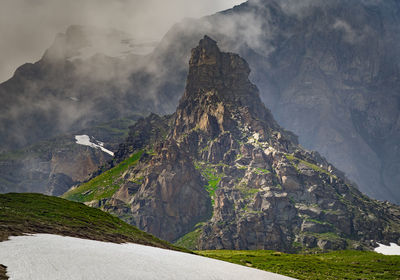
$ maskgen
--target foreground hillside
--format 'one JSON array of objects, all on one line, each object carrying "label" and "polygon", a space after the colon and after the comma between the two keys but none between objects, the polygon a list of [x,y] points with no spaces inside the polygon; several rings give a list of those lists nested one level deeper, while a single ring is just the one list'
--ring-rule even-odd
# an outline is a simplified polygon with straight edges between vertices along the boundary
[{"label": "foreground hillside", "polygon": [[113,242],[117,243],[130,242],[163,248],[176,250],[180,249],[147,233],[143,232],[113,216],[97,209],[91,208],[79,203],[68,201],[60,198],[47,196],[39,194],[21,194],[12,193],[8,194],[0,195],[0,241],[6,240],[11,236],[23,235],[25,233],[47,233],[103,241]]},{"label": "foreground hillside", "polygon": [[256,268],[266,270],[296,278],[301,280],[338,279],[400,279],[400,256],[387,256],[372,252],[350,251],[340,251],[321,254],[286,254],[278,252],[261,250],[259,251],[202,251],[198,253],[201,255]]}]

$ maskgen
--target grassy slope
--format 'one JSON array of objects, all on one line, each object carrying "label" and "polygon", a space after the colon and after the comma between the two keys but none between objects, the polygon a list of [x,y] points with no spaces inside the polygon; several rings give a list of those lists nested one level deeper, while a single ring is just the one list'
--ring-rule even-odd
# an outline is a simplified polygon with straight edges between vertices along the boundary
[{"label": "grassy slope", "polygon": [[217,250],[215,251],[199,251],[198,253],[201,255],[248,266],[289,276],[299,279],[315,280],[326,279],[400,279],[400,256],[385,256],[374,252],[358,251],[337,251],[328,253],[314,254],[287,254],[271,251],[266,251],[262,250],[256,251],[241,251]]},{"label": "grassy slope", "polygon": [[88,202],[94,200],[99,200],[105,198],[110,198],[120,187],[121,175],[131,166],[136,164],[140,158],[143,153],[142,149],[113,168],[105,172],[85,183],[74,189],[69,190],[69,191],[62,195],[63,198],[74,201],[83,202]]},{"label": "grassy slope", "polygon": [[196,250],[197,248],[197,243],[200,236],[202,232],[202,228],[201,227],[205,224],[203,223],[198,223],[195,227],[195,229],[178,239],[174,244],[174,245],[191,250]]},{"label": "grassy slope", "polygon": [[12,193],[4,195],[0,194],[0,241],[4,241],[10,236],[21,235],[25,233],[48,233],[117,243],[130,242],[170,249],[189,252],[188,250],[179,248],[165,241],[161,240],[134,227],[113,216],[98,209],[88,207],[83,204],[65,200],[57,197],[51,197],[39,194],[21,194]]}]

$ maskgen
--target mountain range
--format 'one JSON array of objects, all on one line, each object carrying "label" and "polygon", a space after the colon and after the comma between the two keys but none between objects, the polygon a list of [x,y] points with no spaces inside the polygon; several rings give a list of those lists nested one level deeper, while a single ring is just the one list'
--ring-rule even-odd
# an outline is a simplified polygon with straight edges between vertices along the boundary
[{"label": "mountain range", "polygon": [[68,190],[62,197],[100,208],[113,214],[143,230],[170,242],[190,240],[189,248],[205,250],[210,249],[270,249],[289,252],[305,249],[319,248],[323,250],[352,248],[357,249],[370,249],[378,242],[400,242],[400,207],[371,199],[363,194],[337,169],[316,152],[307,151],[298,144],[296,135],[280,127],[261,100],[258,89],[248,78],[250,71],[248,63],[237,54],[221,52],[215,41],[206,35],[196,48],[192,49],[185,91],[174,114],[161,117],[153,114],[132,126],[126,142],[120,146],[110,169],[86,183]]},{"label": "mountain range", "polygon": [[[298,135],[300,144],[308,149],[317,151],[340,169],[345,171],[348,178],[356,184],[361,191],[375,198],[400,203],[399,176],[400,165],[399,76],[399,35],[400,7],[398,1],[361,0],[357,1],[334,0],[329,2],[320,0],[301,1],[287,0],[251,0],[229,10],[198,19],[188,19],[172,27],[159,44],[147,43],[138,47],[129,36],[117,31],[106,32],[107,40],[99,41],[100,31],[80,26],[72,26],[63,34],[58,35],[54,43],[38,62],[21,66],[10,80],[0,85],[0,135],[1,139],[0,150],[5,154],[66,133],[84,130],[102,123],[134,114],[139,115],[172,113],[178,103],[187,73],[186,62],[190,56],[189,51],[205,33],[219,42],[221,48],[237,52],[247,60],[252,70],[250,78],[259,87],[261,99],[270,109],[280,124]],[[1,174],[2,189],[9,182],[9,178]],[[37,184],[32,183],[32,190],[44,192]],[[99,53],[108,47],[116,52]],[[46,185],[52,177],[45,175]],[[71,164],[79,163],[75,157]]]}]

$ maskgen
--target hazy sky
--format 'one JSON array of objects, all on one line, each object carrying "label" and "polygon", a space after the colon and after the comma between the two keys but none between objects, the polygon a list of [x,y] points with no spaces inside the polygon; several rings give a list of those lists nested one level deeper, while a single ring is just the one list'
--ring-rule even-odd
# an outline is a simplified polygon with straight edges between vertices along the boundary
[{"label": "hazy sky", "polygon": [[112,27],[125,31],[139,37],[145,37],[158,40],[173,24],[186,17],[199,17],[232,7],[245,1],[243,0],[83,0],[79,1],[63,0],[0,0],[0,82],[4,81],[11,77],[16,68],[26,62],[33,62],[38,60],[53,41],[56,33],[64,32],[67,26],[74,24],[90,25]]}]

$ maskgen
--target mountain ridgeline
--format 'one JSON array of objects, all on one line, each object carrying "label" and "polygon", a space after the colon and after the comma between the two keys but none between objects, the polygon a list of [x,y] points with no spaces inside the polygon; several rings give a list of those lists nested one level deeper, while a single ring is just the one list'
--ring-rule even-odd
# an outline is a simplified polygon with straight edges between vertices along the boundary
[{"label": "mountain ridgeline", "polygon": [[[330,0],[251,0],[231,9],[198,19],[187,19],[173,26],[151,53],[146,55],[130,54],[116,57],[111,54],[98,52],[87,56],[86,51],[97,46],[91,39],[97,31],[83,26],[70,26],[64,34],[59,35],[38,63],[22,65],[10,80],[0,85],[0,153],[25,147],[45,138],[49,139],[57,135],[79,130],[131,114],[146,115],[151,112],[162,114],[174,112],[184,87],[187,74],[186,63],[190,56],[190,49],[205,33],[217,40],[222,47],[238,53],[247,60],[252,70],[250,78],[260,89],[261,100],[265,102],[281,125],[299,136],[300,144],[310,150],[317,150],[359,186],[360,190],[374,198],[400,204],[400,147],[400,96],[400,3],[396,0]],[[106,35],[118,43],[126,41],[123,34],[114,31]],[[80,165],[79,158],[69,159],[74,164]],[[0,180],[0,186],[8,184]],[[1,179],[10,180],[1,174]]]},{"label": "mountain ridgeline", "polygon": [[364,195],[346,179],[344,175],[317,153],[305,150],[297,142],[297,137],[279,126],[261,100],[257,87],[249,81],[250,68],[246,61],[236,54],[221,52],[214,40],[205,36],[192,51],[185,91],[174,114],[162,117],[152,114],[148,118],[139,120],[132,128],[126,142],[121,144],[114,160],[116,166],[85,184],[72,189],[64,195],[65,198],[77,200],[112,213],[145,231],[169,241],[177,241],[189,248],[206,249],[271,249],[290,252],[303,249],[318,248],[325,250],[350,248],[365,249],[374,247],[375,241],[386,242],[400,242],[400,208],[389,203],[376,201]]}]

